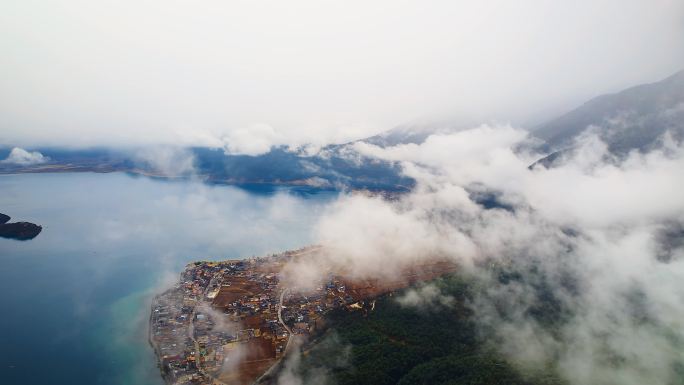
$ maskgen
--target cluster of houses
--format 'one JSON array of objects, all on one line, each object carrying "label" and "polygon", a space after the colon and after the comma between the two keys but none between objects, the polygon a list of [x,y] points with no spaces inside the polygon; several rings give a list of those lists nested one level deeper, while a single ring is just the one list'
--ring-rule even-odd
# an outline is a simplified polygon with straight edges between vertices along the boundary
[{"label": "cluster of houses", "polygon": [[324,314],[334,309],[344,307],[351,311],[365,309],[370,305],[371,301],[362,297],[352,290],[347,290],[347,283],[340,277],[329,274],[327,280],[312,290],[289,290],[283,301],[282,319],[290,328],[293,334],[309,335],[322,326],[322,318]]},{"label": "cluster of houses", "polygon": [[152,307],[150,322],[150,341],[156,352],[162,374],[167,383],[176,385],[197,384],[252,383],[255,373],[263,372],[275,363],[284,353],[290,334],[287,328],[279,322],[278,313],[279,292],[277,270],[283,262],[277,255],[272,257],[220,262],[199,262],[188,265],[181,275],[180,282],[174,287],[156,297]]},{"label": "cluster of houses", "polygon": [[152,307],[152,311],[150,319],[150,342],[155,350],[163,376],[166,382],[180,385],[189,384],[211,383],[201,371],[197,361],[197,347],[189,332],[192,323],[193,313],[201,291],[198,286],[192,285],[179,284],[164,293],[156,297]]},{"label": "cluster of houses", "polygon": [[435,277],[454,267],[441,262],[425,265],[418,269],[408,269],[391,281],[380,283],[376,280],[347,280],[330,272],[313,290],[300,290],[295,287],[284,288],[280,283],[282,269],[290,260],[312,250],[302,249],[268,257],[218,262],[198,262],[188,265],[181,275],[180,283],[155,298],[150,319],[150,341],[156,352],[162,374],[167,383],[175,385],[198,384],[203,385],[250,384],[275,364],[286,353],[291,334],[307,336],[323,327],[323,316],[332,309],[344,308],[348,310],[368,312],[373,309],[376,297],[418,281]]}]

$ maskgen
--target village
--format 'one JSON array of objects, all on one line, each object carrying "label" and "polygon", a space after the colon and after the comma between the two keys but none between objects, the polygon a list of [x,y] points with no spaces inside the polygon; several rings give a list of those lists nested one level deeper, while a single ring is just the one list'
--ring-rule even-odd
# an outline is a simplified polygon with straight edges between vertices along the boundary
[{"label": "village", "polygon": [[349,311],[373,311],[376,296],[406,287],[417,282],[437,277],[456,268],[452,263],[440,262],[422,266],[418,269],[406,269],[396,281],[350,280],[331,272],[312,289],[302,290],[295,287],[284,287],[281,282],[283,268],[288,262],[317,253],[318,247],[309,247],[266,257],[216,262],[196,262],[188,265],[181,274],[180,281],[174,287],[155,297],[150,318],[149,340],[155,351],[163,378],[168,385],[200,385],[251,384],[269,372],[288,351],[293,334],[306,337],[324,328],[324,315],[331,310],[344,308]]}]

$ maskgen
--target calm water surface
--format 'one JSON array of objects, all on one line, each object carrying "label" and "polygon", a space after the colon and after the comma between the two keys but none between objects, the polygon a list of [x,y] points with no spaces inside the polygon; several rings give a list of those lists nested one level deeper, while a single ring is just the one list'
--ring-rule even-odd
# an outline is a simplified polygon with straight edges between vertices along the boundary
[{"label": "calm water surface", "polygon": [[161,384],[154,357],[146,337],[150,296],[175,280],[186,263],[200,259],[222,259],[264,254],[302,246],[312,241],[311,232],[317,219],[336,195],[332,193],[309,193],[280,188],[252,188],[248,190],[224,186],[210,186],[190,181],[160,181],[120,174],[45,174],[0,176],[0,211],[19,221],[29,221],[43,225],[43,232],[33,240],[24,242],[0,239],[0,383],[5,384]]}]

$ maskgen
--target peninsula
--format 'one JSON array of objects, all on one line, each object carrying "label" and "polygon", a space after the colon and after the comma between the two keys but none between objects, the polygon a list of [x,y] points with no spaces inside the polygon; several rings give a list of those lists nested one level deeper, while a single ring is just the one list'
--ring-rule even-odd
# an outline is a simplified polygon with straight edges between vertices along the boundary
[{"label": "peninsula", "polygon": [[306,338],[325,329],[325,314],[335,309],[367,313],[373,310],[377,297],[422,281],[429,280],[455,271],[456,265],[448,261],[437,261],[406,269],[393,281],[362,280],[345,277],[342,273],[330,271],[314,288],[305,290],[295,287],[286,287],[282,278],[282,271],[287,264],[300,258],[310,257],[319,251],[320,247],[314,246],[265,257],[215,262],[197,262],[187,265],[176,285],[153,299],[148,337],[157,357],[161,373],[166,383],[176,385],[197,384],[209,385],[258,383],[277,367],[279,362],[292,349],[294,336]]}]

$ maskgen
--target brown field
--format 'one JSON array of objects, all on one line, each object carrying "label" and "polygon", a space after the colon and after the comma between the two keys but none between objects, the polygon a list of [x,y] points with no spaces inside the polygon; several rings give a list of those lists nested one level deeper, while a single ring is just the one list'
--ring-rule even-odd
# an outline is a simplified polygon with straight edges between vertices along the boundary
[{"label": "brown field", "polygon": [[226,370],[218,376],[219,380],[227,384],[251,384],[269,368],[276,362],[275,355],[275,349],[271,340],[260,338],[253,338],[248,341],[240,344],[239,348],[244,350],[244,356],[240,356],[240,363],[235,366],[232,370]]},{"label": "brown field", "polygon": [[[451,261],[436,260],[417,266],[406,267],[396,276],[391,279],[357,279],[346,278],[344,272],[335,272],[346,288],[345,293],[335,293],[336,296],[350,295],[355,301],[368,300],[390,292],[408,287],[416,283],[434,279],[456,270],[457,266]],[[246,352],[234,369],[220,374],[219,380],[227,384],[251,384],[269,368],[277,362],[275,348],[271,339],[256,337],[244,342],[239,346]],[[230,277],[230,286],[222,286],[211,304],[217,308],[224,308],[229,307],[238,300],[247,300],[251,297],[260,295],[263,291],[259,284],[244,277]],[[241,318],[243,329],[261,329],[263,322],[263,317],[258,314]],[[286,262],[281,260],[259,266],[256,271],[262,274],[273,274],[281,271]],[[320,321],[322,326],[325,322],[323,316]],[[293,258],[301,256],[294,253]],[[265,333],[271,333],[267,330],[261,331]],[[307,252],[302,254],[307,257]]]},{"label": "brown field", "polygon": [[393,291],[405,288],[417,283],[431,280],[452,272],[456,271],[457,267],[453,262],[447,261],[436,261],[431,263],[427,263],[417,268],[407,268],[402,271],[400,277],[394,280],[362,279],[349,280],[343,278],[344,283],[347,288],[347,293],[352,296],[355,300],[361,300],[373,298]]},{"label": "brown field", "polygon": [[249,316],[244,318],[242,321],[243,328],[248,329],[259,329],[263,322],[263,318],[262,317],[258,315],[253,315],[255,316]]},{"label": "brown field", "polygon": [[243,362],[234,370],[223,373],[219,376],[219,380],[227,384],[244,385],[252,384],[254,381],[273,365],[277,361],[274,359],[266,359],[258,361]]},{"label": "brown field", "polygon": [[253,361],[259,361],[261,360],[275,358],[275,349],[271,341],[263,338],[253,338],[248,341],[245,345],[246,345],[247,352],[244,358],[244,362],[247,363]]},{"label": "brown field", "polygon": [[231,279],[231,286],[222,286],[213,301],[212,305],[219,308],[228,306],[234,302],[245,297],[249,297],[261,293],[261,287],[256,282],[250,281],[246,278],[242,277],[236,277]]}]

